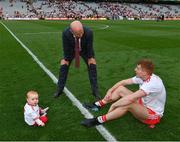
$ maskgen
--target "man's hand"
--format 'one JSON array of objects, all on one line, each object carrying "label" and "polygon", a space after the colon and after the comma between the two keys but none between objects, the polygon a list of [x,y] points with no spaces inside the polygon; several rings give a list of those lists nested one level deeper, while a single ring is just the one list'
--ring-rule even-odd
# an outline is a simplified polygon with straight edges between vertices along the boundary
[{"label": "man's hand", "polygon": [[109,89],[106,94],[104,98],[105,101],[109,101],[112,100],[112,89]]}]

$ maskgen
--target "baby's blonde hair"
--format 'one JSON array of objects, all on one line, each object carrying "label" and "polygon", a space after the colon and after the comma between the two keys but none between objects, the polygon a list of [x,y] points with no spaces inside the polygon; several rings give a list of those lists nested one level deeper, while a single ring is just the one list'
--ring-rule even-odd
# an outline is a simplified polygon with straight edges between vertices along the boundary
[{"label": "baby's blonde hair", "polygon": [[35,91],[31,90],[32,91],[28,91],[26,95],[26,99],[27,98],[31,95],[34,94],[38,95],[39,94]]}]

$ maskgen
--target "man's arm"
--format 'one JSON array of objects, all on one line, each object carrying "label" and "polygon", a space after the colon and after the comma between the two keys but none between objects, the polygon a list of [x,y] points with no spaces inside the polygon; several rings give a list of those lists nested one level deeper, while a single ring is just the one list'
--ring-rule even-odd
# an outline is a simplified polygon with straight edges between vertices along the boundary
[{"label": "man's arm", "polygon": [[132,94],[125,96],[113,104],[112,107],[114,108],[126,106],[130,104],[136,102],[134,101],[138,101],[136,100],[142,97],[147,95],[146,94],[142,89],[141,91],[141,89],[137,91]]},{"label": "man's arm", "polygon": [[120,81],[113,86],[113,87],[108,90],[105,96],[105,98],[109,100],[110,99],[112,98],[112,95],[115,90],[120,86],[122,86],[134,84],[132,79],[130,78],[128,79],[127,79]]},{"label": "man's arm", "polygon": [[130,78],[128,79],[127,79],[120,81],[113,86],[113,87],[109,89],[107,93],[112,93],[120,86],[124,86],[134,84],[132,79]]}]

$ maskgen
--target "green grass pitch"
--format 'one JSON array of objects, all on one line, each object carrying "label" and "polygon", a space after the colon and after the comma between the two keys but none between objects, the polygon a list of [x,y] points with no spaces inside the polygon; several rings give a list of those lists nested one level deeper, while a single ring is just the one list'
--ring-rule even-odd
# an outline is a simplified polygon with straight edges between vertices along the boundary
[{"label": "green grass pitch", "polygon": [[[101,96],[104,96],[107,90],[118,81],[127,78],[134,76],[134,70],[137,60],[144,58],[149,58],[153,60],[155,64],[155,73],[161,77],[165,85],[167,93],[167,101],[164,116],[159,124],[154,129],[150,129],[145,125],[141,123],[129,114],[119,119],[103,124],[117,140],[142,140],[146,141],[153,140],[180,140],[180,65],[180,25],[179,21],[165,21],[161,22],[151,21],[82,21],[83,24],[91,28],[94,33],[94,47],[97,64],[99,89]],[[80,122],[84,117],[65,95],[55,100],[52,96],[56,89],[56,85],[52,81],[33,60],[21,46],[0,23],[0,140],[35,140],[92,141],[103,141],[104,139],[95,128],[88,129],[81,126]],[[70,23],[70,21],[1,21],[31,50],[50,71],[58,77],[59,61],[62,57],[61,33]],[[23,109],[25,102],[25,95],[28,90],[36,90],[40,95],[40,106],[44,107],[49,106],[50,108],[48,115],[49,121],[44,128],[36,127],[30,127],[25,124],[23,116]],[[91,94],[90,86],[85,65],[81,59],[80,69],[75,69],[73,63],[70,69],[68,79],[66,86],[81,102],[92,102],[94,99]],[[96,116],[103,114],[108,110],[109,106],[106,106],[101,112],[92,113]],[[136,85],[129,88],[133,90],[138,88]]]}]

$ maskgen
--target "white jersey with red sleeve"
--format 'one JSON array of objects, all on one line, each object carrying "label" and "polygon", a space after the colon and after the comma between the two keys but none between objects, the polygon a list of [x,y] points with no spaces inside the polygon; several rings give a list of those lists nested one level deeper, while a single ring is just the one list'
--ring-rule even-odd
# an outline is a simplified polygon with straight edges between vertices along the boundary
[{"label": "white jersey with red sleeve", "polygon": [[163,83],[159,76],[152,74],[148,80],[144,81],[140,78],[136,77],[136,76],[132,78],[134,84],[139,84],[139,89],[143,90],[146,94],[147,95],[141,98],[144,105],[145,106],[149,108],[155,112],[162,117],[164,112],[164,110],[166,99],[166,91]]},{"label": "white jersey with red sleeve", "polygon": [[29,125],[34,125],[35,124],[35,120],[39,118],[40,116],[40,108],[37,104],[36,106],[29,105],[27,102],[24,107],[24,118],[25,122]]}]

